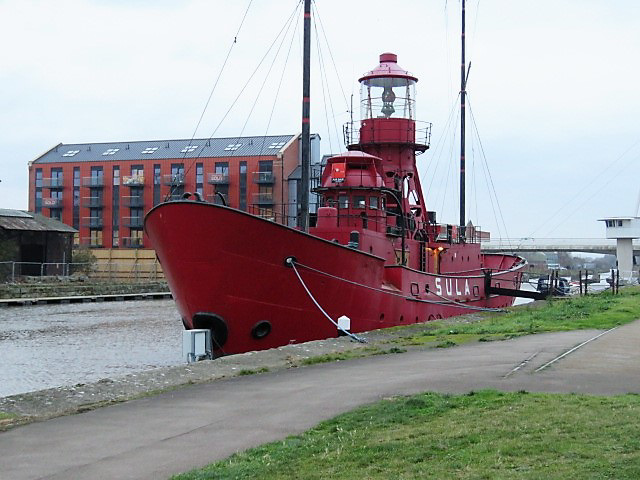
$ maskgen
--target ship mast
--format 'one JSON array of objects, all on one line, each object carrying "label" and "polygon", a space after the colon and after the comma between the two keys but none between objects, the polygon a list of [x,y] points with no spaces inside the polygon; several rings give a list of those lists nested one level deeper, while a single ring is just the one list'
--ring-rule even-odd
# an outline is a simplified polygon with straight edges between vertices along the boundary
[{"label": "ship mast", "polygon": [[302,114],[301,157],[301,165],[300,208],[298,216],[298,226],[303,232],[308,232],[309,208],[309,199],[310,181],[309,177],[310,163],[310,62],[311,8],[311,0],[304,0],[304,27],[303,50],[303,91]]},{"label": "ship mast", "polygon": [[461,129],[460,140],[460,238],[464,241],[465,235],[465,182],[465,115],[466,93],[466,80],[467,80],[465,60],[465,0],[461,0],[462,8],[462,12],[461,17],[462,21],[461,36],[461,79],[460,102]]}]

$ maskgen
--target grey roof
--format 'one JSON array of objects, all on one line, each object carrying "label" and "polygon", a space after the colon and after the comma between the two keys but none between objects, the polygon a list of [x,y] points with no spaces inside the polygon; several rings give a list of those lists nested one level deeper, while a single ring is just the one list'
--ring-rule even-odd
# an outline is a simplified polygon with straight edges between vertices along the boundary
[{"label": "grey roof", "polygon": [[[221,157],[273,156],[282,151],[287,144],[298,135],[277,135],[275,136],[233,137],[205,139],[185,139],[121,142],[70,144],[59,144],[33,161],[33,163],[53,163],[68,162],[73,163],[99,161],[131,161],[145,159],[169,159]],[[141,153],[146,151],[152,153]]]},{"label": "grey roof", "polygon": [[49,231],[76,234],[77,230],[57,220],[46,217],[40,214],[16,210],[0,209],[0,228],[8,230],[35,231]]}]

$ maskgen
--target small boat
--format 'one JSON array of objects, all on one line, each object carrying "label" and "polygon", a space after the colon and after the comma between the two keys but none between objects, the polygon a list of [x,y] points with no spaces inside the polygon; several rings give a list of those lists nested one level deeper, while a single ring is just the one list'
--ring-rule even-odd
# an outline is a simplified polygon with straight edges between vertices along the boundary
[{"label": "small boat", "polygon": [[[481,253],[481,233],[464,221],[464,201],[459,225],[437,223],[435,212],[427,210],[416,165],[416,155],[429,149],[430,123],[421,128],[415,120],[415,89],[418,79],[399,66],[395,53],[382,53],[377,66],[360,78],[362,119],[347,128],[347,151],[328,159],[316,192],[321,197],[316,219],[309,227],[305,204],[297,227],[291,227],[223,205],[204,202],[198,196],[159,204],[146,215],[145,230],[156,251],[186,329],[210,329],[214,356],[246,352],[347,334],[356,337],[359,332],[423,322],[481,310],[512,306],[513,296],[493,292],[520,288],[525,260],[515,255]],[[308,162],[308,92],[303,107],[302,164],[304,185]],[[309,21],[309,0],[305,1],[305,22]],[[461,107],[464,115],[464,94]]]}]

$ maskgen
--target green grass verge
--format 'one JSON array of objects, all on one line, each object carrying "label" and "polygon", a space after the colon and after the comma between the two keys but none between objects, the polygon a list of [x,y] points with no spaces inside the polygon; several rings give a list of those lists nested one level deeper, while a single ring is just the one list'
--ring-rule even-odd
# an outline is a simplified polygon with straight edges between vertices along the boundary
[{"label": "green grass verge", "polygon": [[243,376],[256,374],[265,373],[269,372],[269,368],[265,367],[261,367],[263,368],[255,369],[243,369],[238,372],[238,376]]},{"label": "green grass verge", "polygon": [[231,479],[412,479],[417,478],[504,479],[600,479],[605,478],[640,479],[640,395],[605,397],[574,395],[483,392],[453,396],[429,393],[410,397],[394,398],[353,411],[321,424],[306,433],[250,450],[204,468],[173,477],[177,480]]},{"label": "green grass verge", "polygon": [[474,321],[460,321],[455,318],[435,321],[427,323],[423,332],[394,339],[391,343],[406,345],[424,345],[433,343],[437,346],[447,346],[451,342],[458,344],[475,340],[486,341],[511,338],[522,335],[545,332],[563,331],[581,329],[608,329],[640,318],[640,286],[623,288],[617,296],[607,292],[580,297],[553,299],[542,305],[522,306],[510,309],[504,314],[489,313],[478,315]]}]

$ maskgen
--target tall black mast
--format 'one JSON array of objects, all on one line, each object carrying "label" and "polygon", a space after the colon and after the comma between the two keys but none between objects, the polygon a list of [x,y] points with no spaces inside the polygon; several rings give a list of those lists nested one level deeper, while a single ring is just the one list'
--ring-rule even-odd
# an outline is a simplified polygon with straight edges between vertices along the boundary
[{"label": "tall black mast", "polygon": [[298,227],[303,231],[308,231],[309,206],[309,198],[310,182],[309,178],[310,162],[310,49],[311,41],[310,37],[311,33],[311,0],[304,0],[304,36],[303,59],[303,91],[302,114],[301,163],[302,174],[301,177],[301,184],[300,209],[298,221]]},{"label": "tall black mast", "polygon": [[461,0],[462,7],[461,50],[461,89],[460,94],[461,102],[460,107],[461,119],[460,150],[460,232],[463,239],[465,231],[465,142],[465,115],[466,93],[466,76],[465,53],[465,0]]}]

